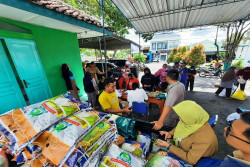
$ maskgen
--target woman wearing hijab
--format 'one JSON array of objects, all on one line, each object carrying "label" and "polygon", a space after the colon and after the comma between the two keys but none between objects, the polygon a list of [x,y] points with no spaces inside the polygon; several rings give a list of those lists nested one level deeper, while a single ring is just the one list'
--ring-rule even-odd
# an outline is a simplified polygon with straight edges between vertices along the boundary
[{"label": "woman wearing hijab", "polygon": [[155,83],[155,76],[152,74],[151,73],[150,69],[146,67],[144,70],[144,74],[141,79],[141,83],[144,90],[149,91],[153,91]]},{"label": "woman wearing hijab", "polygon": [[218,141],[216,136],[213,130],[207,121],[209,120],[209,116],[207,112],[199,105],[193,101],[187,100],[180,103],[173,107],[173,109],[177,114],[179,116],[180,120],[175,129],[169,132],[160,131],[160,135],[165,135],[165,140],[172,138],[175,144],[172,145],[165,141],[157,139],[159,146],[166,147],[169,149],[169,152],[181,158],[189,163],[189,164],[194,165],[203,157],[210,157],[214,155],[218,149]]},{"label": "woman wearing hijab", "polygon": [[62,77],[64,78],[66,85],[68,93],[69,91],[75,99],[80,100],[79,96],[78,95],[78,91],[80,90],[77,86],[72,72],[69,69],[69,65],[67,64],[62,64],[61,69],[62,73]]},{"label": "woman wearing hijab", "polygon": [[236,76],[241,78],[238,80],[240,83],[240,88],[243,92],[244,91],[247,80],[249,80],[250,78],[250,67],[245,67],[244,69],[240,69],[240,70],[236,72]]},{"label": "woman wearing hijab", "polygon": [[233,84],[236,84],[236,82],[237,84],[235,71],[236,67],[232,66],[231,66],[227,72],[222,76],[220,86],[216,92],[215,93],[216,97],[217,96],[221,93],[224,88],[226,88],[226,99],[230,99],[232,88]]},{"label": "woman wearing hijab", "polygon": [[98,95],[97,85],[95,79],[91,77],[91,73],[90,72],[87,72],[86,71],[85,76],[83,80],[85,92],[87,93],[88,98],[88,102],[92,104],[90,105],[94,108],[96,108],[96,95]]}]

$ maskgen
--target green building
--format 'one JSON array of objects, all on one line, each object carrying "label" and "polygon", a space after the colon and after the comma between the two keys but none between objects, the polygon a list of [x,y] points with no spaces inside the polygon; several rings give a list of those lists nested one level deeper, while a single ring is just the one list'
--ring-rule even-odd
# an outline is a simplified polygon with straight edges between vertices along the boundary
[{"label": "green building", "polygon": [[[33,0],[29,1],[25,0],[0,0],[0,63],[1,67],[0,72],[0,113],[13,109],[36,103],[49,98],[67,92],[66,85],[61,74],[61,65],[65,63],[69,64],[70,69],[73,73],[77,84],[81,91],[80,95],[84,94],[83,87],[83,73],[79,48],[78,39],[102,36],[102,31],[101,22],[85,14],[85,13],[59,1],[51,0],[52,1]],[[112,28],[105,26],[105,34],[112,35]]]}]

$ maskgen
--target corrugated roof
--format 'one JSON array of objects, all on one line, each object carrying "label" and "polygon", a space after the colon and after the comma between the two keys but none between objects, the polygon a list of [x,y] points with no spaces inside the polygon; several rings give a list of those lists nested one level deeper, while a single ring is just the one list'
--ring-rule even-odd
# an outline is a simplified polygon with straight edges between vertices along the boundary
[{"label": "corrugated roof", "polygon": [[127,18],[132,24],[137,31],[141,33],[151,33],[155,32],[171,30],[187,28],[225,23],[250,18],[250,0],[112,0],[113,2]]},{"label": "corrugated roof", "polygon": [[[84,11],[76,9],[75,7],[71,6],[70,5],[65,3],[60,0],[26,0],[33,3],[44,7],[48,9],[56,11],[65,15],[67,15],[74,18],[88,23],[91,24],[98,25],[96,26],[101,27],[102,26],[101,21],[85,13]],[[115,30],[107,25],[106,24],[104,25],[105,29],[106,29],[114,32]]]},{"label": "corrugated roof", "polygon": [[[139,47],[140,46],[136,43],[128,39],[123,38],[116,35],[111,35],[113,36],[105,36],[106,45],[106,49],[116,51],[114,50],[130,49],[131,47],[131,43]],[[80,49],[81,48],[90,48],[99,50],[101,46],[101,49],[104,50],[103,41],[103,37],[92,37],[94,38],[90,38],[80,39],[78,41]],[[100,42],[98,41],[101,40]],[[101,45],[100,44],[101,42]]]}]

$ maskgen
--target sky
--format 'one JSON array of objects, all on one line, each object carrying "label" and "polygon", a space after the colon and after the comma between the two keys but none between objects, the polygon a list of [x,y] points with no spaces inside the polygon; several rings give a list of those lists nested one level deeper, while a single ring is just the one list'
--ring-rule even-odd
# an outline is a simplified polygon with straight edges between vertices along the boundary
[{"label": "sky", "polygon": [[[207,27],[200,29],[194,28],[196,29],[187,29],[180,31],[181,30],[175,31],[173,31],[174,33],[179,34],[181,39],[180,42],[180,46],[189,45],[195,43],[197,43],[205,40],[209,40],[214,41],[216,37],[216,34],[217,28],[213,27]],[[136,32],[132,29],[129,30],[130,34],[126,35],[126,38],[131,40],[139,44],[139,36],[134,33]],[[226,38],[226,31],[224,31],[220,29],[218,33],[218,41],[222,41],[223,40]],[[141,38],[140,39],[141,45],[144,46],[146,45],[150,45],[150,41],[146,42]]]}]

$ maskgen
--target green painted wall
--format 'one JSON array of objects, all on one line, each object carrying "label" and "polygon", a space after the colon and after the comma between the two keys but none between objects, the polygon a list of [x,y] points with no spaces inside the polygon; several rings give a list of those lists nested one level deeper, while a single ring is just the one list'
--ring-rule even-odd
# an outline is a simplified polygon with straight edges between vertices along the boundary
[{"label": "green painted wall", "polygon": [[74,75],[76,82],[81,91],[80,95],[84,93],[83,88],[83,73],[78,42],[76,34],[64,31],[57,30],[35,25],[20,22],[3,18],[0,18],[0,20],[8,23],[14,25],[30,30],[33,34],[25,34],[16,32],[0,31],[0,37],[8,37],[22,39],[32,39],[32,38],[36,41],[38,52],[40,56],[41,61],[53,96],[55,96],[66,92],[66,85],[62,77],[61,72],[61,64],[65,63],[69,64],[70,68]]}]

